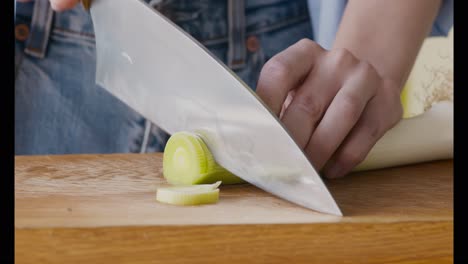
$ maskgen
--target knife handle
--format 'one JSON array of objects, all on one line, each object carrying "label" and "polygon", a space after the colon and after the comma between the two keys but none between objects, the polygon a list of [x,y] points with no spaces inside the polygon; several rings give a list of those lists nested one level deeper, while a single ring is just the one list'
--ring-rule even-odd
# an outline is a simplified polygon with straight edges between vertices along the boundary
[{"label": "knife handle", "polygon": [[91,3],[91,0],[83,0],[81,1],[83,6],[85,10],[89,11]]}]

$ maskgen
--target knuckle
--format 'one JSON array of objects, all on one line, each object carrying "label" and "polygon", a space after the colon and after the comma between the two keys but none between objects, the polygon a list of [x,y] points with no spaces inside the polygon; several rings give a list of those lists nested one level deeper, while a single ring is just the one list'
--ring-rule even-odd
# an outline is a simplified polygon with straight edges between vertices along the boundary
[{"label": "knuckle", "polygon": [[352,94],[348,94],[344,96],[343,97],[343,98],[340,104],[341,104],[341,108],[343,112],[343,114],[351,118],[360,116],[363,104],[363,100],[358,96],[360,95]]},{"label": "knuckle", "polygon": [[307,95],[306,95],[299,97],[296,103],[296,107],[305,113],[310,119],[314,120],[318,120],[320,119],[323,112],[323,107],[319,104],[316,101],[313,96]]},{"label": "knuckle", "polygon": [[365,158],[366,154],[361,151],[349,148],[345,150],[344,150],[338,162],[344,167],[346,167],[350,168],[355,166],[362,162]]},{"label": "knuckle", "polygon": [[329,54],[331,61],[334,66],[338,66],[347,64],[355,60],[355,59],[351,52],[348,50],[344,48],[339,48],[341,49],[336,49],[329,52]]},{"label": "knuckle", "polygon": [[357,70],[358,68],[358,73],[363,75],[364,77],[371,78],[376,78],[378,75],[376,70],[369,62],[365,61],[361,61],[358,65]]},{"label": "knuckle", "polygon": [[262,70],[262,75],[267,75],[270,77],[268,78],[273,78],[274,80],[279,82],[283,82],[287,80],[291,73],[291,69],[290,65],[289,65],[276,57],[274,57],[268,61],[264,66]]},{"label": "knuckle", "polygon": [[307,38],[303,38],[297,42],[297,45],[301,47],[302,48],[309,50],[322,50],[322,47],[317,43]]},{"label": "knuckle", "polygon": [[378,89],[382,86],[382,82],[380,76],[376,70],[370,63],[363,61],[359,62],[359,63],[354,70],[355,78],[356,78],[363,84],[362,88],[364,88],[373,95],[375,95],[376,94]]},{"label": "knuckle", "polygon": [[354,74],[355,72],[357,78],[358,78],[366,84],[367,84],[366,87],[368,87],[374,90],[374,93],[379,87],[383,86],[382,80],[376,69],[369,63],[364,61],[361,61],[356,67],[354,71]]},{"label": "knuckle", "polygon": [[383,130],[383,125],[382,127],[381,122],[374,122],[372,123],[368,123],[365,128],[365,129],[367,132],[367,134],[371,142],[373,142],[377,141],[380,136],[381,135]]},{"label": "knuckle", "polygon": [[376,142],[381,136],[385,130],[385,126],[383,124],[385,119],[375,117],[372,119],[368,119],[364,120],[358,125],[358,129],[363,136],[366,140],[366,142]]}]

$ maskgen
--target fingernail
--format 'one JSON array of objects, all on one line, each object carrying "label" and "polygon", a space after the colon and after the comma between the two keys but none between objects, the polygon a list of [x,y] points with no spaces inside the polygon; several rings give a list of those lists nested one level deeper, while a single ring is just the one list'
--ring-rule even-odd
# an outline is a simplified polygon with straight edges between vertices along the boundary
[{"label": "fingernail", "polygon": [[330,179],[334,179],[342,177],[344,174],[343,168],[338,164],[336,163],[332,165],[325,171],[325,176]]}]

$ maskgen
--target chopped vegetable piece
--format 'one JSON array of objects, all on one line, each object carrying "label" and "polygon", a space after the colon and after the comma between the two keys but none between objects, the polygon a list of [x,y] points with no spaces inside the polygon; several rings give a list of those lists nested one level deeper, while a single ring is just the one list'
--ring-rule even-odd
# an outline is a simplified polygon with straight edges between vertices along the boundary
[{"label": "chopped vegetable piece", "polygon": [[225,184],[229,184],[244,183],[245,181],[228,171],[217,163],[203,140],[195,134],[187,132],[177,132],[172,135],[166,144],[163,157],[163,174],[169,183],[176,185],[210,184],[221,180]]},{"label": "chopped vegetable piece", "polygon": [[198,185],[184,186],[164,187],[158,188],[156,196],[156,200],[162,203],[177,205],[193,205],[210,204],[218,202],[219,198],[219,191],[218,187],[222,183],[219,181],[213,184],[204,184]]}]

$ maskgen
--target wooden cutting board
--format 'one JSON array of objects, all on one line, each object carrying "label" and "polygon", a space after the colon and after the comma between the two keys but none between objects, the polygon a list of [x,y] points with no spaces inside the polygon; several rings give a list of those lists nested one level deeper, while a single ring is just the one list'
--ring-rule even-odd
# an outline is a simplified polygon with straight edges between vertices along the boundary
[{"label": "wooden cutting board", "polygon": [[52,156],[16,156],[15,161],[15,254],[17,263],[242,263],[246,261],[264,263],[312,263],[423,263],[434,261],[445,263],[453,263],[453,160],[428,163],[389,169],[355,173],[345,178],[326,182],[345,216],[339,217],[322,214],[301,207],[275,197],[251,185],[222,186],[219,204],[186,207],[161,204],[155,201],[156,188],[167,184],[162,176],[162,154],[152,154],[74,155]]}]

